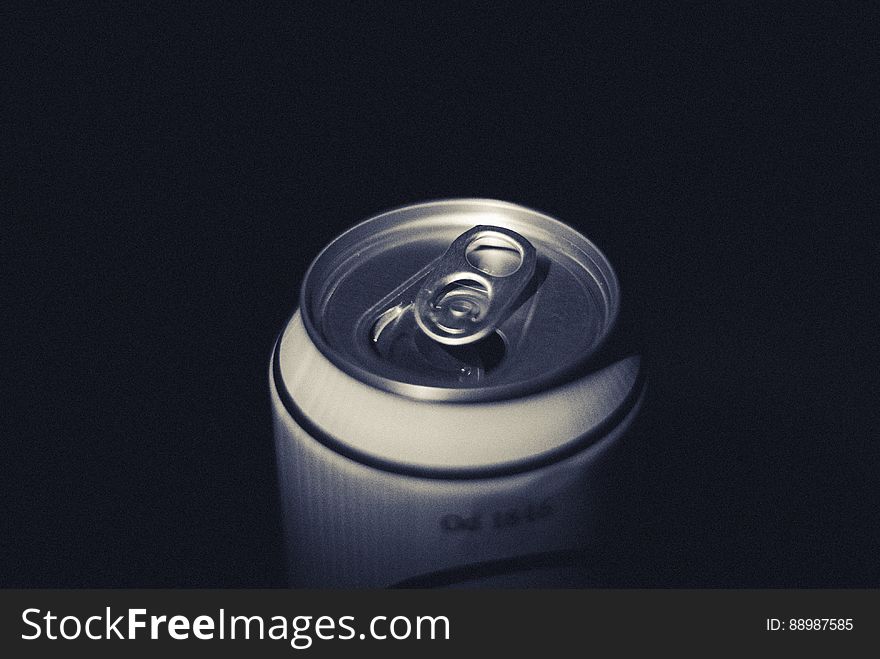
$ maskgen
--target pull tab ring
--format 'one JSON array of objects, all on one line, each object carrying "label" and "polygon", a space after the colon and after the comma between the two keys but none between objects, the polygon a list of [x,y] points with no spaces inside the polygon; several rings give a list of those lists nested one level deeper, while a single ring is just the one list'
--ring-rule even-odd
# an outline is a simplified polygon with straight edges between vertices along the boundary
[{"label": "pull tab ring", "polygon": [[536,262],[536,251],[530,242],[514,231],[497,226],[479,225],[458,236],[424,279],[414,301],[414,315],[418,327],[433,340],[446,345],[463,345],[473,343],[490,334],[503,322],[514,309],[520,295],[533,276]]}]

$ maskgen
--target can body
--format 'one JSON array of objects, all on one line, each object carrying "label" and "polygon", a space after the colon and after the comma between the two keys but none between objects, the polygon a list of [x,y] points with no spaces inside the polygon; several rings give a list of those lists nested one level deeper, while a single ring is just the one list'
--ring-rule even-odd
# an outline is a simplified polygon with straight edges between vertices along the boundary
[{"label": "can body", "polygon": [[[402,585],[567,585],[565,560],[593,537],[603,478],[616,445],[638,412],[644,389],[639,356],[629,353],[610,360],[586,360],[561,376],[549,357],[541,360],[553,374],[544,381],[519,375],[515,361],[535,357],[528,340],[543,331],[552,350],[555,335],[564,351],[567,333],[583,343],[582,329],[559,325],[570,311],[551,304],[554,294],[537,286],[517,294],[518,306],[496,325],[506,351],[497,370],[470,382],[470,370],[456,367],[457,380],[443,374],[427,376],[396,371],[422,358],[420,354],[391,365],[381,380],[372,380],[361,372],[378,373],[384,364],[371,370],[341,352],[349,348],[334,337],[339,328],[315,329],[317,310],[336,323],[332,304],[366,307],[365,318],[385,318],[384,308],[403,309],[384,281],[373,291],[365,274],[351,265],[370,252],[363,236],[379,236],[375,253],[412,261],[398,267],[417,276],[392,292],[417,288],[423,293],[442,262],[435,253],[455,233],[494,212],[492,228],[508,226],[532,239],[544,264],[543,284],[570,296],[565,284],[573,269],[554,251],[558,243],[569,251],[573,242],[557,224],[527,209],[499,202],[456,200],[400,209],[363,223],[342,239],[359,250],[324,250],[306,276],[300,306],[278,339],[272,358],[270,384],[279,478],[291,585],[302,587],[386,587]],[[456,225],[425,240],[425,252],[397,246],[399,226],[408,245],[445,223]],[[576,257],[591,269],[599,259],[586,241]],[[379,258],[375,279],[399,280]],[[595,299],[616,294],[616,278],[600,287]],[[343,266],[354,274],[340,284],[332,278]],[[487,287],[473,286],[479,293],[498,290],[489,276]],[[403,329],[418,336],[408,346],[425,341],[418,329]],[[601,332],[613,330],[613,313]],[[540,322],[552,315],[556,329]],[[476,276],[491,269],[482,262]],[[592,338],[587,350],[599,351]],[[594,287],[578,270],[576,277]],[[349,327],[338,336],[349,337]]]}]

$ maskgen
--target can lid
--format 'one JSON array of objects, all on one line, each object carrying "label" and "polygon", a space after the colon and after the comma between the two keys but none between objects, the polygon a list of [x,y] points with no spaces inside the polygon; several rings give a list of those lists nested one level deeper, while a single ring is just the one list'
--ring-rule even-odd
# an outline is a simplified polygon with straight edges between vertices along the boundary
[{"label": "can lid", "polygon": [[431,202],[392,210],[353,227],[327,246],[313,262],[303,282],[301,305],[303,323],[312,341],[327,358],[348,374],[372,386],[420,400],[479,401],[503,399],[540,390],[565,377],[592,356],[612,330],[619,310],[619,290],[616,275],[604,255],[588,240],[567,225],[528,208],[494,200],[464,199]]}]

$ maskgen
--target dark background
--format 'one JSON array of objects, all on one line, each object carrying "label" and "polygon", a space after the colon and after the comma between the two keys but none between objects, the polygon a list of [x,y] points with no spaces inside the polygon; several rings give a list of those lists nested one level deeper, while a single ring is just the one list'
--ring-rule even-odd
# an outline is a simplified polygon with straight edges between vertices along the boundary
[{"label": "dark background", "polygon": [[4,130],[2,241],[4,294],[4,453],[4,505],[0,586],[282,586],[284,574],[268,402],[268,359],[274,339],[294,308],[303,271],[322,246],[356,221],[403,203],[455,196],[491,196],[538,208],[577,227],[601,247],[616,266],[650,371],[650,391],[620,501],[631,523],[618,547],[606,548],[597,583],[614,586],[878,586],[878,467],[874,354],[877,296],[865,290],[880,251],[869,226],[877,211],[877,17],[829,4],[769,13],[755,6],[701,4],[496,7],[443,3],[390,10],[375,6],[266,7],[207,4],[202,8],[108,7],[6,10],[2,97],[15,116]]}]

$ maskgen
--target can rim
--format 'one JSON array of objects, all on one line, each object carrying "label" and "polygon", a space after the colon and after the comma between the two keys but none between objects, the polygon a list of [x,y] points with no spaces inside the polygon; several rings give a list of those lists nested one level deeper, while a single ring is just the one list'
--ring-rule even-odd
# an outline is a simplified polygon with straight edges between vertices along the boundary
[{"label": "can rim", "polygon": [[[469,197],[437,199],[397,206],[371,216],[353,225],[329,242],[313,259],[305,273],[300,288],[300,305],[302,322],[310,339],[323,355],[344,372],[367,385],[386,391],[418,400],[460,403],[502,400],[531,393],[563,382],[569,378],[592,356],[599,352],[615,329],[619,317],[621,302],[621,291],[616,273],[607,257],[591,240],[569,225],[541,211],[519,204],[490,198]],[[590,351],[575,362],[531,379],[479,388],[453,388],[400,381],[369,371],[341,355],[327,342],[313,320],[307,292],[310,288],[317,266],[331,249],[366,225],[405,211],[413,211],[427,207],[444,208],[470,205],[479,205],[528,213],[540,217],[542,222],[557,226],[565,232],[572,232],[601,259],[602,274],[610,290],[608,297],[614,302],[607,305],[608,315],[602,332]]]}]

